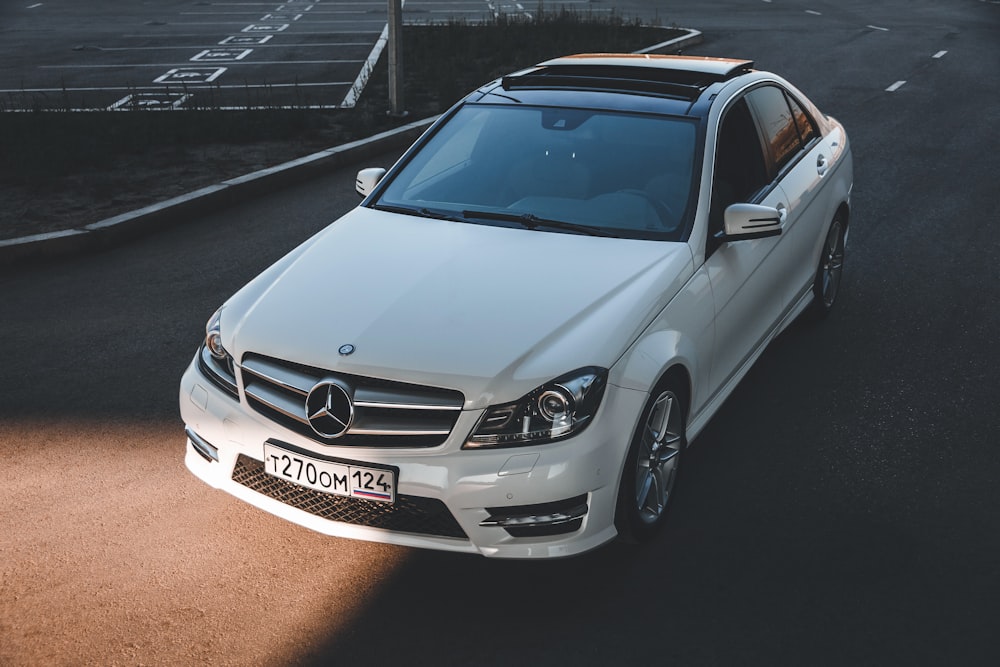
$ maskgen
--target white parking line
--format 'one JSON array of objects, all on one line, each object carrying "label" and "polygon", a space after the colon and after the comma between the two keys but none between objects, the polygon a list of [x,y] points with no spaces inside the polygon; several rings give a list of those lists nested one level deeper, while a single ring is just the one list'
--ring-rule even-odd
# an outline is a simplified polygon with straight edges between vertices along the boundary
[{"label": "white parking line", "polygon": [[[372,42],[347,42],[325,43],[293,44],[269,44],[253,42],[234,41],[229,37],[219,43],[219,45],[241,44],[253,44],[255,49],[265,48],[276,49],[298,49],[344,47],[368,47]],[[210,45],[194,45],[192,46],[147,46],[125,47],[95,47],[98,51],[116,52],[139,51],[184,50],[189,51],[193,49],[203,49],[214,48]],[[265,35],[264,39],[269,39],[272,35]]]},{"label": "white parking line", "polygon": [[36,8],[41,7],[43,3],[36,3],[25,7],[28,9],[32,9]]},{"label": "white parking line", "polygon": [[867,28],[879,31],[889,31],[889,29],[884,27],[876,26],[870,24],[866,26]]},{"label": "white parking line", "polygon": [[388,41],[388,34],[389,26],[386,24],[354,82],[352,84],[345,97],[339,106],[342,108],[353,108],[363,91],[378,60]]},{"label": "white parking line", "polygon": [[[87,92],[149,90],[154,91],[163,91],[163,86],[109,86],[105,87],[28,88],[0,89],[0,94],[19,93],[58,93],[63,91],[70,92]],[[312,82],[261,84],[243,84],[213,85],[212,89],[233,89],[237,90],[248,89],[294,88],[337,87],[350,85],[352,81],[335,81],[333,82]]]},{"label": "white parking line", "polygon": [[884,90],[887,92],[894,92],[901,88],[906,82],[905,80],[897,81]]},{"label": "white parking line", "polygon": [[251,53],[253,49],[234,50],[213,48],[201,51],[190,59],[193,62],[222,61],[237,61],[242,60]]},{"label": "white parking line", "polygon": [[170,70],[153,81],[155,83],[187,83],[200,84],[211,83],[228,69],[224,67],[216,68],[188,68],[183,67]]},{"label": "white parking line", "polygon": [[[373,35],[378,36],[379,30],[368,30],[366,31],[324,31],[320,32],[300,31],[294,32],[295,36],[314,36],[319,35],[329,37],[333,37],[337,35],[344,35],[353,38],[365,35]],[[172,38],[198,38],[205,39],[205,34],[191,33],[189,34],[171,34]],[[120,37],[127,38],[149,38],[150,34],[124,34]]]},{"label": "white parking line", "polygon": [[[347,19],[343,20],[309,20],[308,25],[331,24],[354,24],[363,23],[367,24],[374,23],[385,24],[385,19]],[[186,21],[172,23],[173,26],[228,26],[245,25],[241,22],[236,21],[220,22],[191,22]],[[149,34],[137,36],[149,38]],[[178,35],[171,35],[172,38]],[[271,24],[262,24],[266,26]]]},{"label": "white parking line", "polygon": [[150,110],[178,109],[190,98],[191,94],[172,92],[154,93],[145,92],[127,95],[108,107],[111,111],[120,109],[133,108],[140,108]]},{"label": "white parking line", "polygon": [[817,16],[822,16],[822,13],[814,10],[805,10],[805,13]]},{"label": "white parking line", "polygon": [[[336,64],[354,64],[366,62],[360,59],[345,59],[339,60],[293,61],[266,61],[238,62],[226,63],[231,66],[284,65],[313,65]],[[122,69],[122,64],[92,65],[39,65],[38,69]],[[128,67],[184,67],[189,63],[140,63],[138,64],[129,64]]]},{"label": "white parking line", "polygon": [[[269,34],[267,35],[258,36],[252,35],[232,35],[225,38],[219,42],[219,45],[238,44],[251,44],[257,46],[262,46],[274,36]],[[171,48],[191,48],[189,47],[168,47]]]},{"label": "white parking line", "polygon": [[932,58],[936,59],[940,59],[941,58],[949,52],[946,50],[941,50],[932,56]]},{"label": "white parking line", "polygon": [[257,24],[251,24],[242,29],[241,32],[246,33],[268,33],[281,32],[285,30],[289,27],[289,24],[263,25]]}]

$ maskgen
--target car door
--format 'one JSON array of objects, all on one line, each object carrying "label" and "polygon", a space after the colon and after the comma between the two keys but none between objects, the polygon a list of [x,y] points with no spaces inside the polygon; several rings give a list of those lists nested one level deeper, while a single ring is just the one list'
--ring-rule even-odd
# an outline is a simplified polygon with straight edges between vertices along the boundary
[{"label": "car door", "polygon": [[755,203],[783,210],[787,209],[787,200],[781,186],[771,181],[767,157],[755,119],[745,98],[740,98],[725,111],[717,137],[706,259],[702,269],[709,277],[716,310],[716,332],[710,384],[715,391],[727,383],[759,347],[772,330],[779,313],[778,292],[783,277],[767,261],[781,241],[781,237],[726,242],[722,237],[725,207],[738,202]]},{"label": "car door", "polygon": [[770,271],[781,277],[774,285],[779,318],[784,316],[811,286],[816,268],[814,249],[831,218],[823,199],[823,180],[829,166],[829,150],[825,150],[815,123],[787,91],[775,84],[754,88],[746,96],[757,122],[765,147],[770,178],[785,194],[785,210],[780,241],[767,259]]}]

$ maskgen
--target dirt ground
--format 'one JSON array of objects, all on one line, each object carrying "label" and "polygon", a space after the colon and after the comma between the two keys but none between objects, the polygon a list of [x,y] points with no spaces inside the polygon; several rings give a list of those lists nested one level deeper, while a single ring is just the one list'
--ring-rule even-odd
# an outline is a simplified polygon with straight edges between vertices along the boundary
[{"label": "dirt ground", "polygon": [[[390,546],[333,540],[264,514],[200,483],[183,468],[180,424],[171,422],[85,421],[33,423],[29,420],[6,420],[0,442],[9,465],[0,496],[0,665],[286,665],[301,662],[317,637],[337,637],[367,597],[386,584],[407,550]],[[353,599],[336,599],[330,591],[351,590]]]}]

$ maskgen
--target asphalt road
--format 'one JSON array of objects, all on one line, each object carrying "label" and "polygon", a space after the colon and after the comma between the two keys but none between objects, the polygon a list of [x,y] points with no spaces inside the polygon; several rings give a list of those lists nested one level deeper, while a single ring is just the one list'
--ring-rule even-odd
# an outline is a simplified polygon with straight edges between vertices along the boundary
[{"label": "asphalt road", "polygon": [[[0,10],[0,109],[141,109],[263,107],[353,107],[385,42],[387,0],[143,0],[15,0]],[[412,0],[404,3],[403,20],[413,22],[458,19],[476,23],[494,12],[485,0]],[[503,9],[516,14],[517,5]]]},{"label": "asphalt road", "polygon": [[503,562],[321,537],[253,509],[197,483],[182,467],[184,440],[176,408],[178,380],[214,307],[269,263],[355,203],[352,168],[102,254],[0,276],[0,576],[0,664],[188,664],[681,665],[994,665],[1000,661],[1000,428],[996,411],[1000,370],[1000,239],[995,232],[1000,112],[1000,6],[976,0],[937,2],[690,2],[672,3],[670,20],[706,31],[696,54],[745,56],[786,75],[849,129],[856,161],[854,212],[842,298],[830,319],[818,326],[795,324],[771,346],[688,453],[667,529],[651,546],[637,550],[614,546],[578,559],[546,563]]}]

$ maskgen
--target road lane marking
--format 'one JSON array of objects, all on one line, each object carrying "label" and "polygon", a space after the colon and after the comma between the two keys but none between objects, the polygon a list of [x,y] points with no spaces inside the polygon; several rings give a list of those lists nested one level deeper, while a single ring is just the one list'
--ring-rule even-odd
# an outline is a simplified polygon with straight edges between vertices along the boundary
[{"label": "road lane marking", "polygon": [[25,7],[28,9],[33,9],[39,7],[41,7],[43,3],[36,3]]},{"label": "road lane marking", "polygon": [[821,16],[822,14],[823,13],[813,10],[806,10],[805,13],[817,16]]},{"label": "road lane marking", "polygon": [[941,58],[949,52],[946,50],[941,50],[932,56],[932,58],[936,59],[940,59]]},{"label": "road lane marking", "polygon": [[889,29],[884,27],[876,26],[870,24],[866,26],[867,28],[879,31],[889,31]]},{"label": "road lane marking", "polygon": [[894,92],[903,86],[906,82],[905,80],[897,81],[887,88],[886,87],[886,92]]}]

